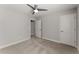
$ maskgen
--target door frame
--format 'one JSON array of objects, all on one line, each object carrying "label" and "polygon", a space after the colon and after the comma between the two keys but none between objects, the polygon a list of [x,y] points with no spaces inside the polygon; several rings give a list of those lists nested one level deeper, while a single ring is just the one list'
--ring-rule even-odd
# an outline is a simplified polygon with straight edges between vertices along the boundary
[{"label": "door frame", "polygon": [[[74,24],[74,44],[76,45],[72,46],[77,48],[77,44],[78,46],[77,41],[77,25],[78,27],[77,22],[77,13],[72,13],[75,15]],[[59,41],[64,44],[61,40]],[[59,29],[59,31],[60,31],[60,30]]]},{"label": "door frame", "polygon": [[[36,37],[40,38],[42,38],[42,23],[41,18],[40,20],[35,20],[35,22],[36,23],[39,21],[40,21],[40,26],[41,26],[39,30],[40,30],[40,37],[37,36],[37,33],[36,36]],[[36,27],[35,29],[36,30],[38,29],[36,29],[38,27],[36,25],[38,25],[36,24],[35,23],[35,28]],[[38,33],[36,31],[34,32]]]}]

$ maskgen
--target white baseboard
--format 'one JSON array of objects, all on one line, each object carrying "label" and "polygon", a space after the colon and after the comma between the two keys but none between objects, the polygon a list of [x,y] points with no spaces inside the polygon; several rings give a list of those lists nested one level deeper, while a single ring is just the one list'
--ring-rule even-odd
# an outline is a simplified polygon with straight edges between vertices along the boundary
[{"label": "white baseboard", "polygon": [[0,46],[0,50],[1,49],[14,45],[25,41],[31,39],[29,38],[25,38],[27,39],[23,39],[19,41],[9,43],[9,44],[4,45]]},{"label": "white baseboard", "polygon": [[[44,37],[41,38],[48,40],[55,42],[62,44],[65,44],[65,43],[62,42],[54,39],[51,39]],[[73,47],[78,48],[75,46],[71,46]],[[66,44],[67,45],[69,44]],[[70,46],[72,45],[69,45]]]},{"label": "white baseboard", "polygon": [[60,43],[62,42],[54,39],[51,39],[44,37],[41,38],[44,39],[49,40],[55,42]]}]

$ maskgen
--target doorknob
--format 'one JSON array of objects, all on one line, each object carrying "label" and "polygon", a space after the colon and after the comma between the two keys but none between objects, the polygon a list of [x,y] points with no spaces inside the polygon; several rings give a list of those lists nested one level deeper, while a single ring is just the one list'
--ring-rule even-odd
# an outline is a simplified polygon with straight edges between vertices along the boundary
[{"label": "doorknob", "polygon": [[64,32],[62,29],[60,32]]}]

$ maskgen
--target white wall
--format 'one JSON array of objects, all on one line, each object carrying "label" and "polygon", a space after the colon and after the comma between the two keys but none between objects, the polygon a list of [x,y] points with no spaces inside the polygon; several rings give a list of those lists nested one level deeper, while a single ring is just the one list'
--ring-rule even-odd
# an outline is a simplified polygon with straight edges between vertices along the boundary
[{"label": "white wall", "polygon": [[25,14],[21,12],[21,13],[17,11],[12,10],[5,8],[1,8],[0,6],[0,48],[3,48],[1,47],[6,46],[12,43],[24,40],[30,39],[30,23],[29,16],[26,16],[29,14]]},{"label": "white wall", "polygon": [[63,11],[55,13],[47,14],[49,15],[42,16],[42,37],[46,39],[48,39],[52,41],[60,42],[60,35],[59,28],[60,28],[59,24],[60,20],[60,16],[67,14],[74,13],[75,11],[75,9],[71,9],[69,10]]},{"label": "white wall", "polygon": [[43,18],[42,19],[42,35],[44,38],[51,39],[59,40],[59,16],[56,14],[57,15],[53,14],[52,15],[48,15]]}]

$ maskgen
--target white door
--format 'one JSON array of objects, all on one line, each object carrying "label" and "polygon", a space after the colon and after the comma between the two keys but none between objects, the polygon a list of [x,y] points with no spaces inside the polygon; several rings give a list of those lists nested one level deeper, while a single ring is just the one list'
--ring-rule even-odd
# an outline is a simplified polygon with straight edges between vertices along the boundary
[{"label": "white door", "polygon": [[36,37],[42,38],[41,37],[41,20],[36,20],[35,23],[35,27]]},{"label": "white door", "polygon": [[70,14],[61,16],[60,21],[60,41],[65,44],[71,45],[72,46],[76,46],[76,22],[75,24],[76,20],[76,14],[74,13],[72,14]]}]

